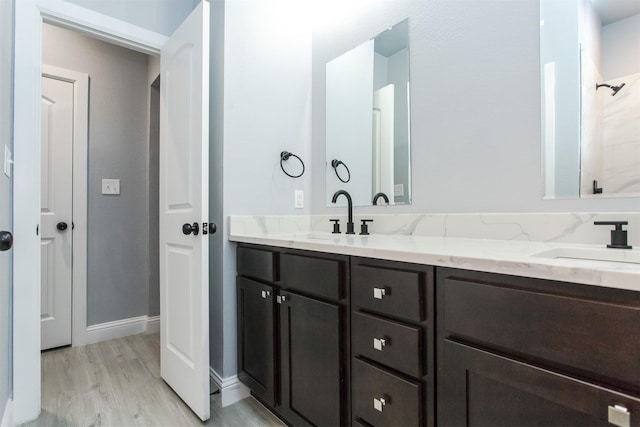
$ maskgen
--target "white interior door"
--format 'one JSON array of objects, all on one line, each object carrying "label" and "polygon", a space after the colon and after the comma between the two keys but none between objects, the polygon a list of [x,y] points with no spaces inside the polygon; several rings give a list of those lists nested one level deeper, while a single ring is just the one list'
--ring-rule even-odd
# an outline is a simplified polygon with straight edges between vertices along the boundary
[{"label": "white interior door", "polygon": [[[210,417],[209,376],[208,241],[202,231],[202,223],[208,221],[208,184],[209,26],[209,4],[204,0],[180,26],[161,50],[160,180],[160,293],[161,315],[161,376],[203,421]],[[183,234],[183,224],[199,224],[200,233]]]},{"label": "white interior door", "polygon": [[73,83],[49,77],[42,76],[41,119],[41,153],[42,157],[41,184],[41,349],[46,349],[71,344],[72,251],[72,167],[74,88]]}]

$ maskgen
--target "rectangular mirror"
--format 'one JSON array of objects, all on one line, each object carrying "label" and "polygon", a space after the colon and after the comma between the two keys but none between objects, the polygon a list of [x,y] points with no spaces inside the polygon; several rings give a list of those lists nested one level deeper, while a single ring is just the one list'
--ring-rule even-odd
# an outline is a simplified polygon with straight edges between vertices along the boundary
[{"label": "rectangular mirror", "polygon": [[[410,119],[408,20],[404,20],[380,34],[332,60],[326,66],[326,206],[337,206],[331,203],[332,195],[342,188],[351,194],[354,206],[367,206],[372,204],[375,195],[382,193],[388,198],[389,204],[411,204]],[[384,197],[380,196],[377,204],[385,205]]]},{"label": "rectangular mirror", "polygon": [[631,0],[540,0],[540,22],[543,168],[544,198],[611,197],[640,197],[640,1]]}]

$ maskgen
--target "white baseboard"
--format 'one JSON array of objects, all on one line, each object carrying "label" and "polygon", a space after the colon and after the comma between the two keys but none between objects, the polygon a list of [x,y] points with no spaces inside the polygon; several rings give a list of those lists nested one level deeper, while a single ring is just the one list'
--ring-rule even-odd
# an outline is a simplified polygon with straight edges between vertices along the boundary
[{"label": "white baseboard", "polygon": [[98,324],[87,327],[83,337],[78,340],[74,340],[74,345],[86,345],[142,333],[152,333],[159,332],[160,326],[160,316],[155,316],[151,317],[147,316],[141,316]]},{"label": "white baseboard", "polygon": [[13,412],[13,401],[10,399],[8,399],[4,410],[4,414],[1,422],[0,427],[14,427]]},{"label": "white baseboard", "polygon": [[220,391],[221,398],[220,400],[222,408],[228,406],[250,396],[250,389],[240,382],[237,376],[234,376],[223,379],[210,367],[210,378],[215,385]]},{"label": "white baseboard", "polygon": [[151,316],[147,317],[146,322],[145,333],[150,334],[159,333],[160,331],[160,317],[159,315],[157,316]]}]

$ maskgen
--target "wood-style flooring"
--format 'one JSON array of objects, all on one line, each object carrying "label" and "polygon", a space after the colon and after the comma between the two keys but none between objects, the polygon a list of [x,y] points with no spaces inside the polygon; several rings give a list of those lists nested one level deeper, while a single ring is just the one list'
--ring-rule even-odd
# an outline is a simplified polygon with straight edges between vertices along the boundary
[{"label": "wood-style flooring", "polygon": [[65,427],[105,426],[124,427],[132,426],[166,427],[197,426],[235,426],[239,427],[262,426],[283,426],[281,422],[251,397],[224,408],[219,405],[219,394],[215,393],[211,396],[211,418],[203,424],[160,377],[159,354],[159,334],[142,334],[80,347],[68,347],[42,352],[42,411],[38,419],[23,426],[38,426]]}]

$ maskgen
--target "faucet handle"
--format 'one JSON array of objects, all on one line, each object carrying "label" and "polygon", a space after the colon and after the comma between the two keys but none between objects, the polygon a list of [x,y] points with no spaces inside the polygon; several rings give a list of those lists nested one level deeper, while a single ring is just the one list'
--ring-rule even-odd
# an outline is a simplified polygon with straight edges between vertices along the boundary
[{"label": "faucet handle", "polygon": [[360,235],[368,235],[370,234],[368,230],[368,222],[373,222],[373,219],[362,219],[361,222],[361,228]]},{"label": "faucet handle", "polygon": [[333,229],[332,234],[340,234],[340,228],[339,219],[330,219],[330,222],[333,222]]},{"label": "faucet handle", "polygon": [[627,236],[627,231],[622,229],[622,225],[628,225],[628,221],[594,221],[594,225],[611,225],[615,226],[615,229],[611,230],[611,243],[607,245],[608,248],[627,249],[632,249],[632,246],[628,245]]}]

